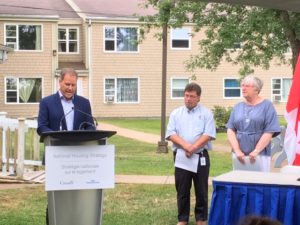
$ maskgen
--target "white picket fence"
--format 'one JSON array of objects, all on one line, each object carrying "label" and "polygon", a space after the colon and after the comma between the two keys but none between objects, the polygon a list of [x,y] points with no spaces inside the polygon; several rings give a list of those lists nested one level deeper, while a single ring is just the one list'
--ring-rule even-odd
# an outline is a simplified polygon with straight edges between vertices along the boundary
[{"label": "white picket fence", "polygon": [[41,159],[39,137],[36,132],[37,124],[37,119],[29,119],[21,118],[15,119],[7,118],[7,112],[0,112],[0,171],[3,174],[16,174],[17,178],[22,179],[24,174],[24,167],[28,165],[29,166],[41,166]]}]

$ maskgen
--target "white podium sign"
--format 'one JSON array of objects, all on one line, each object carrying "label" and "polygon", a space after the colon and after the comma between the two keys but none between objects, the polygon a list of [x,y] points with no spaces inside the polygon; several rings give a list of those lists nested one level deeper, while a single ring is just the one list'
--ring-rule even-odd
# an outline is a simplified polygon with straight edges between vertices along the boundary
[{"label": "white podium sign", "polygon": [[94,189],[99,189],[114,188],[115,182],[114,164],[115,154],[115,150],[114,145],[102,145],[92,146],[46,146],[45,163],[46,161],[46,182],[45,187],[46,191],[67,190]]}]

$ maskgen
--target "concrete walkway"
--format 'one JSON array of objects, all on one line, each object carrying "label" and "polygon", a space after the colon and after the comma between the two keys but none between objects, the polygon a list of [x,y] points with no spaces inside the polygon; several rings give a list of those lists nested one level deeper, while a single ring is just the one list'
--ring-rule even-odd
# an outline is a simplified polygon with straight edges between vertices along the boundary
[{"label": "concrete walkway", "polygon": [[[158,144],[158,140],[159,142],[161,138],[159,135],[151,134],[143,132],[131,130],[130,129],[122,128],[109,124],[100,122],[98,129],[105,130],[110,130],[117,131],[117,135],[141,141],[148,143],[154,144]],[[213,147],[214,151],[223,151],[230,152],[231,150],[229,144],[225,146],[218,145],[213,143]],[[169,142],[168,146],[171,146],[171,143]]]},{"label": "concrete walkway", "polygon": [[128,129],[115,126],[110,124],[102,123],[100,121],[100,126],[99,124],[98,129],[104,130],[108,130],[117,131],[117,135],[123,136],[124,137],[133,139],[145,142],[147,143],[156,144],[160,141],[160,137],[159,135],[151,134],[143,132],[136,131]]}]

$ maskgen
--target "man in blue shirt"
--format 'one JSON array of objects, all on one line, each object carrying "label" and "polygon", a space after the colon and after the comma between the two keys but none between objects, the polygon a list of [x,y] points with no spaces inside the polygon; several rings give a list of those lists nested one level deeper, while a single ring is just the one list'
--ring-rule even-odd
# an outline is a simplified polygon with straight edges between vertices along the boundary
[{"label": "man in blue shirt", "polygon": [[177,194],[178,218],[178,225],[184,225],[188,224],[190,211],[190,191],[193,180],[196,198],[195,211],[196,225],[202,225],[206,224],[208,213],[208,183],[210,163],[208,152],[211,148],[211,140],[215,139],[216,135],[216,130],[213,115],[208,109],[198,103],[200,102],[201,88],[197,83],[190,83],[185,87],[184,96],[184,101],[185,105],[174,110],[170,116],[166,134],[166,139],[172,141],[172,149],[174,153],[175,169],[175,183]]}]

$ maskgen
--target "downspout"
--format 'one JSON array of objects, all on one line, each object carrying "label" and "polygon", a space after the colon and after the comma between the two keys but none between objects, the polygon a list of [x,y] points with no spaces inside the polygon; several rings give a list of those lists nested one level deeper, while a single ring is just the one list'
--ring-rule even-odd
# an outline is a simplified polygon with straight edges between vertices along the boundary
[{"label": "downspout", "polygon": [[[52,34],[53,32],[52,39],[52,47],[53,45],[52,52],[52,81],[51,93],[55,93],[57,91],[57,87],[56,72],[58,68],[58,32],[58,23],[57,23],[52,26]],[[44,84],[45,86],[45,81]]]},{"label": "downspout", "polygon": [[91,19],[89,19],[88,24],[88,33],[87,31],[88,37],[87,39],[88,43],[88,72],[89,70],[88,79],[88,87],[89,92],[88,94],[91,104],[92,108],[93,106],[92,89],[92,64],[91,55],[92,57],[91,48],[91,28],[92,30],[91,23]]}]

